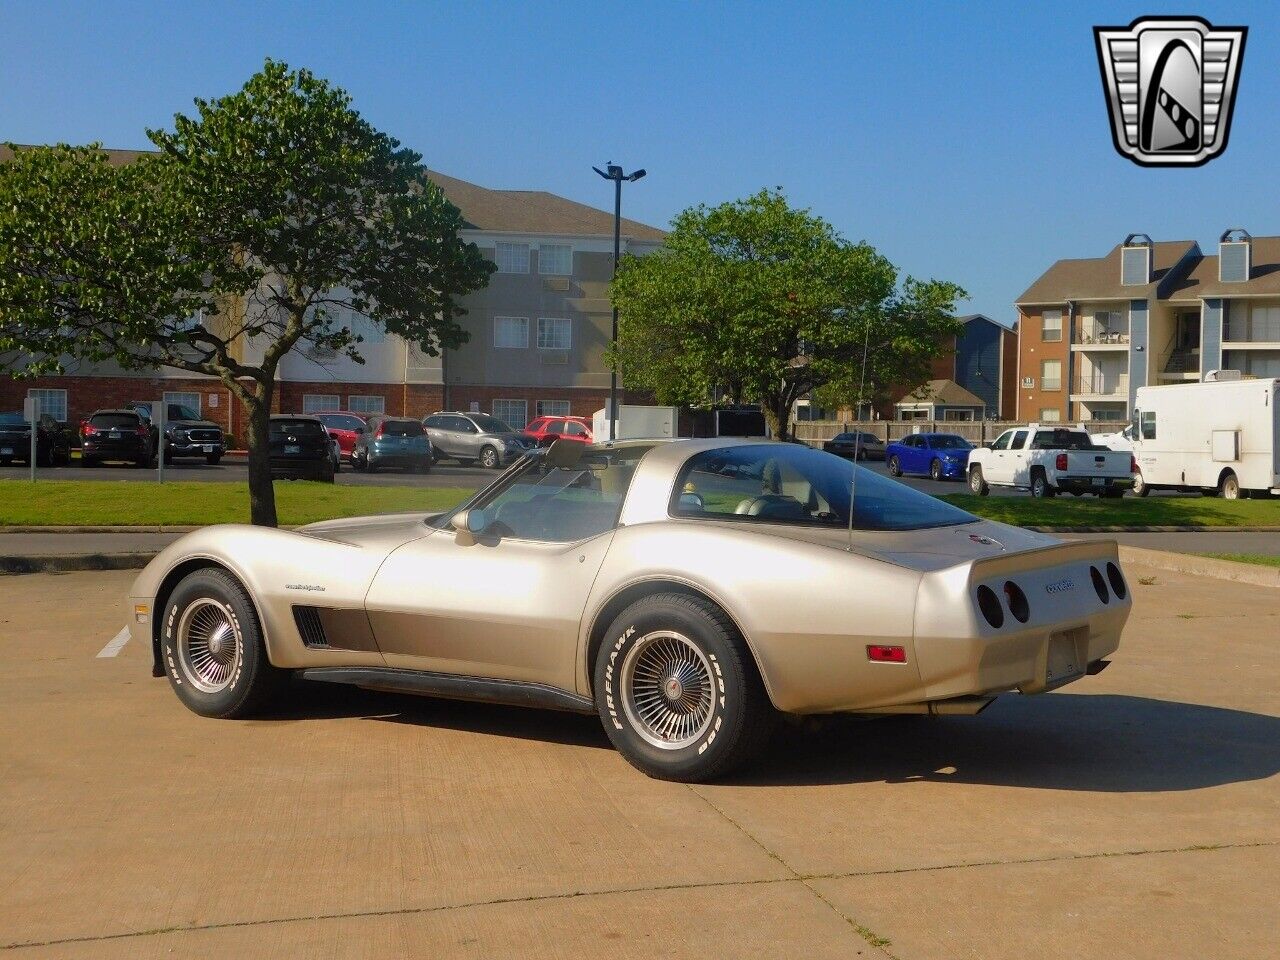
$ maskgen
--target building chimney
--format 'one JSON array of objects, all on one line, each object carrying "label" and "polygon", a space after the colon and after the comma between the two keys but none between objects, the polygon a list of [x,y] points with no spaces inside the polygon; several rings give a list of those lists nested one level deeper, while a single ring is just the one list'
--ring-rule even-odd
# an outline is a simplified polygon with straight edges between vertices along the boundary
[{"label": "building chimney", "polygon": [[1151,283],[1153,268],[1153,243],[1146,234],[1135,233],[1127,236],[1122,244],[1121,255],[1121,284],[1125,286],[1144,286]]},{"label": "building chimney", "polygon": [[1226,231],[1220,236],[1219,247],[1219,281],[1225,283],[1243,283],[1251,279],[1252,239],[1249,233],[1241,228],[1233,228]]}]

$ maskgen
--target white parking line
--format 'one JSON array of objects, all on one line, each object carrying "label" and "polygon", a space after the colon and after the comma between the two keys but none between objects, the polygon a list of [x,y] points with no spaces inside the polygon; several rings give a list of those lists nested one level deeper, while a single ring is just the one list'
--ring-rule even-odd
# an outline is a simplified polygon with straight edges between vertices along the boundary
[{"label": "white parking line", "polygon": [[130,638],[130,632],[128,627],[126,626],[111,640],[107,643],[97,655],[97,658],[108,658],[115,657],[127,643]]}]

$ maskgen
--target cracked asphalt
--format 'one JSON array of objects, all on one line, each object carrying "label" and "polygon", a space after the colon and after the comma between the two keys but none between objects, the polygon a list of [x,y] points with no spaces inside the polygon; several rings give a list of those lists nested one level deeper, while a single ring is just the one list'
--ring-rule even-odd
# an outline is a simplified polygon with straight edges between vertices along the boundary
[{"label": "cracked asphalt", "polygon": [[1272,957],[1280,927],[1280,590],[1134,568],[1135,613],[1120,650],[1105,673],[1043,697],[1004,697],[978,718],[805,721],[788,727],[763,762],[728,781],[695,787],[649,781],[616,756],[593,718],[342,690],[298,688],[274,717],[244,723],[201,719],[182,708],[164,680],[149,677],[149,652],[129,642],[109,657],[130,572],[33,575],[0,582],[0,958],[335,957],[673,957],[1126,958]]}]

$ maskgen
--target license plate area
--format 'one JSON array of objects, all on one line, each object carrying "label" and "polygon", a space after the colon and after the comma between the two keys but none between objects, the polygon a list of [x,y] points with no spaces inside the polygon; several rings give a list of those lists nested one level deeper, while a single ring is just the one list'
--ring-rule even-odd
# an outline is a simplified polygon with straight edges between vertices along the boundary
[{"label": "license plate area", "polygon": [[1072,630],[1052,633],[1049,638],[1047,647],[1045,689],[1051,689],[1083,676],[1086,670],[1087,628],[1078,628]]},{"label": "license plate area", "polygon": [[284,450],[284,454],[300,454],[300,445],[285,445]]},{"label": "license plate area", "polygon": [[4,447],[0,449],[0,455],[9,456],[13,455],[14,451],[12,447]]},{"label": "license plate area", "polygon": [[1105,485],[1105,478],[1096,477],[1092,479],[1092,485],[1100,487]]}]

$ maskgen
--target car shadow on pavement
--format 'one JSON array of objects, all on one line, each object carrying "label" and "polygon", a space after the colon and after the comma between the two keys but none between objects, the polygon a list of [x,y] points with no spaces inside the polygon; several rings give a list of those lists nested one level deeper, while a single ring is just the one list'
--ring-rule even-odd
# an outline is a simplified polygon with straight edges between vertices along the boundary
[{"label": "car shadow on pavement", "polygon": [[249,722],[266,724],[295,721],[359,717],[369,720],[471,732],[482,735],[507,737],[588,747],[612,748],[596,716],[572,713],[367,690],[341,684],[310,682],[298,682],[278,708],[262,720]]},{"label": "car shadow on pavement", "polygon": [[1080,695],[1053,693],[1039,697],[1003,696],[977,718],[889,717],[875,719],[829,718],[786,726],[762,759],[727,781],[743,785],[817,785],[864,782],[952,782],[1098,792],[1159,792],[1191,790],[1270,777],[1280,772],[1280,717],[1195,704],[1115,694]]}]

